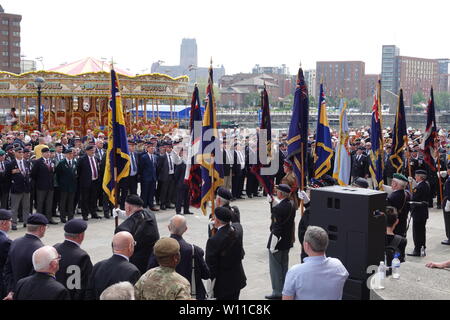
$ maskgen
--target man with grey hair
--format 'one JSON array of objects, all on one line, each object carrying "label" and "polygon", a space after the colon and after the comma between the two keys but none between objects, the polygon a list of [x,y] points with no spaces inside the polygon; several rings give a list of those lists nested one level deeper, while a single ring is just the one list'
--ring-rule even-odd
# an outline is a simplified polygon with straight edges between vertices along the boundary
[{"label": "man with grey hair", "polygon": [[104,290],[100,296],[100,300],[135,300],[134,286],[129,282],[125,281],[123,281],[112,285]]},{"label": "man with grey hair", "polygon": [[[206,299],[206,291],[202,279],[206,280],[210,278],[210,274],[209,269],[204,259],[204,251],[198,246],[188,243],[183,239],[183,235],[188,229],[186,219],[183,215],[175,215],[170,220],[168,227],[171,234],[170,237],[178,241],[180,248],[180,261],[175,270],[178,273],[187,279],[191,285],[191,293],[195,299],[200,300]],[[156,258],[154,254],[150,255],[148,269],[154,268],[159,266]],[[192,262],[194,263],[195,286],[192,286],[192,273],[193,269]]]},{"label": "man with grey hair", "polygon": [[55,274],[59,268],[59,261],[61,257],[56,250],[56,249],[50,246],[44,246],[35,251],[32,256],[32,262],[36,273],[20,280],[19,281],[14,291],[13,300],[70,300],[70,296],[66,288],[55,279]]},{"label": "man with grey hair", "polygon": [[294,241],[295,213],[295,207],[290,199],[291,187],[285,184],[276,185],[277,198],[281,201],[271,208],[271,217],[270,234],[267,247],[269,250],[269,267],[272,286],[272,295],[266,295],[265,298],[271,300],[281,300],[282,296],[282,291],[285,278],[289,265],[289,251],[293,246]]},{"label": "man with grey hair", "polygon": [[403,174],[395,173],[391,183],[392,193],[389,193],[387,199],[388,206],[396,207],[399,222],[395,228],[394,234],[406,237],[407,227],[407,221],[409,210],[409,206],[408,202],[411,201],[411,196],[409,192],[405,189],[408,184],[408,180]]},{"label": "man with grey hair", "polygon": [[304,243],[304,249],[308,255],[303,264],[298,264],[294,266],[288,271],[284,285],[283,292],[283,300],[341,300],[344,286],[349,274],[344,266],[339,259],[326,257],[325,252],[328,246],[329,239],[325,230],[319,227],[313,226],[309,226],[305,234]]}]

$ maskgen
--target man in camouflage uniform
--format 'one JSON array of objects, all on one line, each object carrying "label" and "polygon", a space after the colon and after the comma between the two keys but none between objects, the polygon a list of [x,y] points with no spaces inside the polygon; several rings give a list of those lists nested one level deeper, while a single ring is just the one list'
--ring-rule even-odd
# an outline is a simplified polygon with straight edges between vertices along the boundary
[{"label": "man in camouflage uniform", "polygon": [[162,238],[157,241],[154,247],[154,254],[160,266],[149,270],[141,277],[135,285],[135,295],[137,300],[191,300],[191,290],[190,283],[182,276],[174,270],[180,261],[180,247],[177,241],[172,238]]}]

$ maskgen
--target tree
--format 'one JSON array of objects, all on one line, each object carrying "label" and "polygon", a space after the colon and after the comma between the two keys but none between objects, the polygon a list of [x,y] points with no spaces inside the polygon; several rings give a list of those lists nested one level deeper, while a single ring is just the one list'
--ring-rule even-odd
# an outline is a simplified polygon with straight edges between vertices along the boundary
[{"label": "tree", "polygon": [[309,107],[312,108],[317,108],[316,102],[316,98],[314,96],[310,95],[309,98]]},{"label": "tree", "polygon": [[247,94],[244,99],[244,103],[246,107],[255,106],[259,106],[261,103],[261,94],[257,92],[252,92],[248,94]]},{"label": "tree", "polygon": [[427,100],[426,99],[424,95],[421,91],[414,93],[412,98],[413,106],[420,105],[418,104],[426,103]]},{"label": "tree", "polygon": [[353,99],[349,100],[348,104],[348,108],[351,109],[360,109],[361,107],[361,101],[357,98],[351,98]]},{"label": "tree", "polygon": [[434,95],[435,105],[437,110],[450,110],[450,93],[448,92],[439,92]]}]

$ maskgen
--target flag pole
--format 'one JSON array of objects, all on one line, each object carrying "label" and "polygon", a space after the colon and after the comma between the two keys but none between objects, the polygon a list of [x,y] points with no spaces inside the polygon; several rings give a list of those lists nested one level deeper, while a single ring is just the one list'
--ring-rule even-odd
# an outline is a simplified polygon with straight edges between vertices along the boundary
[{"label": "flag pole", "polygon": [[[210,191],[211,207],[211,219],[215,220],[214,210],[215,212],[215,203],[214,184],[214,155],[211,154],[210,169],[209,173],[211,177],[211,187]],[[215,227],[211,230],[211,235],[213,236],[216,234],[217,230]]]},{"label": "flag pole", "polygon": [[[305,176],[304,175],[304,159],[305,161],[304,152],[304,142],[301,142],[301,182],[300,180],[301,191],[304,191],[305,186],[304,185]],[[303,217],[304,211],[304,202],[302,199],[300,204],[301,210],[301,214]]]},{"label": "flag pole", "polygon": [[442,182],[440,174],[441,168],[440,160],[439,149],[437,149],[437,156],[438,162],[437,160],[438,168],[438,177],[440,192],[440,203],[442,206],[443,198],[443,189]]},{"label": "flag pole", "polygon": [[[413,176],[412,175],[412,172],[410,158],[409,145],[407,148],[408,167],[409,177]],[[410,180],[409,182],[409,188],[412,193],[412,184]]]}]

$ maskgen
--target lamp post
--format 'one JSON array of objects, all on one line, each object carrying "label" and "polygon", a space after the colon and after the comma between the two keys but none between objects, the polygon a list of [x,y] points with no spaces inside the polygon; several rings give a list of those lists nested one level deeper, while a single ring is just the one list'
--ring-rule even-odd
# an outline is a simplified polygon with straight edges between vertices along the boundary
[{"label": "lamp post", "polygon": [[46,81],[41,77],[37,77],[35,80],[35,84],[37,85],[37,89],[38,99],[37,107],[38,123],[38,131],[41,132],[41,102],[42,84]]}]

